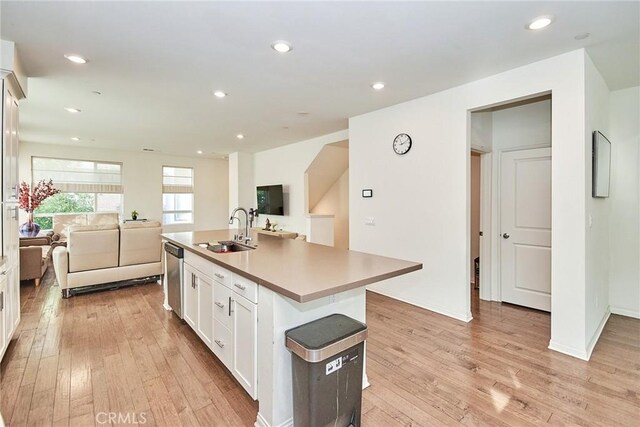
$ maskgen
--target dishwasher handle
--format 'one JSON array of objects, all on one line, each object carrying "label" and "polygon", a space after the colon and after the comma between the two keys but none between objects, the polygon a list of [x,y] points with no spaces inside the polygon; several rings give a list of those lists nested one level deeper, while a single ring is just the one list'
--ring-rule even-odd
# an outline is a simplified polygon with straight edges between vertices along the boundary
[{"label": "dishwasher handle", "polygon": [[171,243],[167,242],[164,244],[164,248],[167,253],[177,258],[183,259],[184,255],[184,249]]}]

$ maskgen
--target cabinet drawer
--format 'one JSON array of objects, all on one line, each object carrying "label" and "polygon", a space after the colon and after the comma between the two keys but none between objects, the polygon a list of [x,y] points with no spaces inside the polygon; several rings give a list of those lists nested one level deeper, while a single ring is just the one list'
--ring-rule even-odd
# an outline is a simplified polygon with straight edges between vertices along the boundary
[{"label": "cabinet drawer", "polygon": [[230,288],[232,287],[233,275],[230,271],[226,269],[215,264],[213,264],[213,279],[218,282]]},{"label": "cabinet drawer", "polygon": [[233,274],[233,279],[232,290],[238,294],[243,296],[253,303],[258,303],[258,286],[256,283],[237,274]]},{"label": "cabinet drawer", "polygon": [[231,331],[220,322],[216,320],[214,322],[214,338],[212,348],[214,353],[227,368],[232,367],[231,363],[233,362],[233,337]]},{"label": "cabinet drawer", "polygon": [[230,314],[230,300],[232,296],[232,291],[225,286],[217,282],[214,282],[214,304],[213,302],[214,319],[223,324],[226,328],[231,329],[232,322],[232,318]]},{"label": "cabinet drawer", "polygon": [[214,273],[213,268],[214,264],[211,262],[206,260],[201,257],[190,252],[186,250],[184,252],[184,262],[189,265],[196,270],[205,275],[212,278]]}]

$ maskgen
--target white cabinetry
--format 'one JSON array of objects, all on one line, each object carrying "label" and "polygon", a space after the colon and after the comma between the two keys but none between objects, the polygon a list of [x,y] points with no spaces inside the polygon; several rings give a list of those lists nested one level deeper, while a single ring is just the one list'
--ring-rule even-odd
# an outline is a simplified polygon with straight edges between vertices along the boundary
[{"label": "white cabinetry", "polygon": [[252,398],[256,399],[257,395],[257,305],[242,296],[236,295],[232,299],[233,305],[232,309],[233,321],[233,355],[232,372],[240,384],[242,385]]},{"label": "white cabinetry", "polygon": [[185,262],[184,265],[184,277],[183,282],[184,290],[183,294],[184,302],[184,309],[183,318],[195,331],[197,323],[198,300],[196,284],[196,270]]},{"label": "white cabinetry", "polygon": [[213,331],[214,327],[213,320],[213,284],[211,279],[205,275],[201,274],[198,274],[196,280],[197,295],[198,301],[197,327],[196,332],[209,348],[211,348],[213,341]]},{"label": "white cabinetry", "polygon": [[258,285],[251,281],[191,253],[185,252],[184,273],[184,319],[234,376],[253,399],[257,399],[257,305]]},{"label": "white cabinetry", "polygon": [[18,147],[19,143],[18,124],[18,100],[14,86],[4,77],[1,81],[2,87],[2,162],[0,162],[2,183],[1,189],[2,215],[1,231],[2,235],[2,255],[4,259],[4,264],[0,269],[3,285],[1,305],[2,338],[0,338],[0,358],[3,356],[20,320],[19,243],[17,192],[18,186]]},{"label": "white cabinetry", "polygon": [[184,265],[184,309],[183,318],[206,344],[211,349],[213,337],[213,283],[212,279],[191,265],[185,262]]}]

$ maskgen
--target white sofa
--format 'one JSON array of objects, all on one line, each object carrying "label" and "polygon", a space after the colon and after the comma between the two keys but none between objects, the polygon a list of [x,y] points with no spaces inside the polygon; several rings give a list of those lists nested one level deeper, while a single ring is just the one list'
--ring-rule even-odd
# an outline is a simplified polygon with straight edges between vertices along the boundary
[{"label": "white sofa", "polygon": [[53,250],[53,262],[56,276],[64,297],[68,297],[80,288],[99,285],[120,286],[126,281],[137,279],[144,281],[156,281],[163,271],[162,259],[161,224],[155,221],[122,224],[84,225],[73,225],[68,227],[67,247],[59,246]]},{"label": "white sofa", "polygon": [[77,225],[98,225],[113,224],[117,225],[119,222],[119,213],[90,213],[68,214],[57,214],[53,215],[53,233],[52,240],[65,242],[68,238],[68,231],[69,227]]}]

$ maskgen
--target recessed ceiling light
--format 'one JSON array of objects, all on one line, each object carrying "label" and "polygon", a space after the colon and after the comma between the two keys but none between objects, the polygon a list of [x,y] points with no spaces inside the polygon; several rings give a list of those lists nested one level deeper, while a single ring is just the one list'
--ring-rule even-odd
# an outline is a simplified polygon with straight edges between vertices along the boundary
[{"label": "recessed ceiling light", "polygon": [[83,64],[87,63],[87,60],[84,58],[78,55],[72,54],[67,54],[63,56],[70,61],[75,63],[78,64]]},{"label": "recessed ceiling light", "polygon": [[71,137],[71,140],[75,141],[79,141],[81,139],[78,137]]},{"label": "recessed ceiling light", "polygon": [[370,86],[375,90],[382,90],[385,86],[386,85],[382,82],[377,82],[375,83],[374,83]]},{"label": "recessed ceiling light", "polygon": [[72,107],[65,107],[65,110],[69,112],[70,113],[80,113],[81,111],[82,110]]},{"label": "recessed ceiling light", "polygon": [[99,91],[95,90],[91,92],[96,95],[100,95],[103,94]]},{"label": "recessed ceiling light", "polygon": [[590,33],[583,33],[575,36],[574,37],[575,40],[583,40],[589,37],[590,37]]},{"label": "recessed ceiling light", "polygon": [[286,53],[291,51],[292,50],[292,46],[289,42],[282,40],[277,40],[272,43],[271,46],[274,50],[280,53]]},{"label": "recessed ceiling light", "polygon": [[550,14],[546,16],[541,16],[534,19],[528,24],[527,24],[526,28],[530,30],[536,30],[544,28],[551,24],[553,22],[553,18]]},{"label": "recessed ceiling light", "polygon": [[218,90],[213,93],[217,98],[223,98],[227,96],[227,93],[226,93],[222,91]]},{"label": "recessed ceiling light", "polygon": [[237,139],[244,139],[244,135],[242,134],[238,134],[236,135]]},{"label": "recessed ceiling light", "polygon": [[203,154],[203,151],[201,150],[197,150],[197,154]]}]

